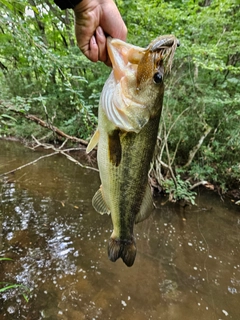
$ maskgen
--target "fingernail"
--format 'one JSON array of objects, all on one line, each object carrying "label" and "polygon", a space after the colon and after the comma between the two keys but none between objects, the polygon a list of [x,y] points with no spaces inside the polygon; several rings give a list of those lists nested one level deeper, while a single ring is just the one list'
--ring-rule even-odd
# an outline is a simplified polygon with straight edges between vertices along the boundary
[{"label": "fingernail", "polygon": [[92,44],[96,44],[96,39],[94,35],[91,37],[91,42]]},{"label": "fingernail", "polygon": [[100,36],[104,36],[104,34],[103,30],[99,25],[97,28],[97,31]]}]

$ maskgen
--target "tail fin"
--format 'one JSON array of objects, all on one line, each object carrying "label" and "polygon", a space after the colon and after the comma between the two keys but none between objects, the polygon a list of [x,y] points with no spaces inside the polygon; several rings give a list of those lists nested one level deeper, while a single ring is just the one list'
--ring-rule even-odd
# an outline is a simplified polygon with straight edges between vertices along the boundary
[{"label": "tail fin", "polygon": [[131,267],[134,263],[136,255],[137,250],[136,248],[136,244],[134,238],[130,240],[123,240],[110,238],[109,240],[108,247],[108,256],[110,260],[114,262],[119,258],[121,257],[124,263],[129,267]]}]

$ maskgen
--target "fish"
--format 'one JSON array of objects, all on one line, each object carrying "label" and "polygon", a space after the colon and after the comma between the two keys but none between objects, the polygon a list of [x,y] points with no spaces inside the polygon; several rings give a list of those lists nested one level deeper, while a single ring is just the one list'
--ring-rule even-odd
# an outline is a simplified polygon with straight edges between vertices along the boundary
[{"label": "fish", "polygon": [[172,61],[176,48],[180,43],[174,35],[164,35],[156,38],[145,48],[139,47],[120,40],[109,37],[107,39],[107,49],[112,65],[112,71],[105,83],[100,98],[98,113],[98,127],[89,144],[86,151],[88,154],[98,143],[97,154],[97,159],[101,183],[100,189],[95,194],[92,201],[93,208],[101,214],[107,214],[111,215],[113,230],[108,243],[108,258],[114,262],[121,257],[126,266],[131,267],[134,263],[137,251],[136,242],[133,230],[135,224],[147,219],[153,210],[153,202],[151,190],[148,180],[148,174],[156,143],[163,102],[164,90],[164,78],[171,71]]}]

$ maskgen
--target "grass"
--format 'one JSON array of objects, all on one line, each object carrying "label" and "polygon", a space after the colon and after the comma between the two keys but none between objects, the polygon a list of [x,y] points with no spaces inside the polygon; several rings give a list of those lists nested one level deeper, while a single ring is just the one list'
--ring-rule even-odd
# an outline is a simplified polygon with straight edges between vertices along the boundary
[{"label": "grass", "polygon": [[[14,284],[6,282],[0,282],[0,285],[4,285],[4,287],[0,288],[0,293],[2,293],[8,290],[13,289],[20,288],[22,292],[21,293],[23,296],[26,302],[30,301],[29,300],[28,295],[27,296],[26,292],[29,292],[29,288],[21,284]],[[11,258],[1,257],[0,256],[0,261],[9,261],[13,260]]]}]

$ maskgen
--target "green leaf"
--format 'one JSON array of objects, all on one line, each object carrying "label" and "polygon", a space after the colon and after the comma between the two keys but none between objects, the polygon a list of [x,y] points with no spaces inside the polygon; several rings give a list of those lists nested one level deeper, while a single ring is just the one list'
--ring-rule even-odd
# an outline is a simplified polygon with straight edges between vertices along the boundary
[{"label": "green leaf", "polygon": [[16,122],[17,120],[11,116],[10,116],[6,114],[1,114],[0,117],[11,120]]},{"label": "green leaf", "polygon": [[227,81],[228,82],[232,84],[239,84],[240,80],[239,82],[239,79],[235,78],[228,78]]},{"label": "green leaf", "polygon": [[13,289],[17,288],[21,286],[21,284],[11,284],[2,288],[0,288],[0,293],[7,291],[5,290]]},{"label": "green leaf", "polygon": [[9,1],[4,0],[0,0],[0,4],[1,3],[6,6],[9,10],[13,11],[13,5],[9,3]]}]

